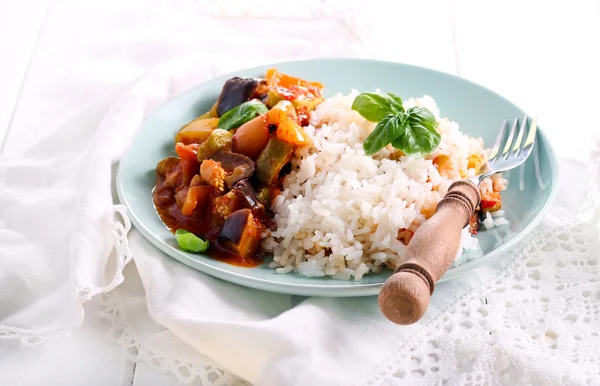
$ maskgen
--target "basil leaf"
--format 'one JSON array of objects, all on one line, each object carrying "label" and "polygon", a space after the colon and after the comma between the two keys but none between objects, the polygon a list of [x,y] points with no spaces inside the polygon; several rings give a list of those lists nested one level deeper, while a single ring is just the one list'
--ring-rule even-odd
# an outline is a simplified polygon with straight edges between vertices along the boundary
[{"label": "basil leaf", "polygon": [[434,115],[427,109],[423,107],[418,107],[414,106],[416,107],[411,107],[408,111],[408,117],[409,121],[413,120],[414,121],[420,121],[424,124],[427,124],[431,126],[431,129],[435,129],[436,123],[436,119]]},{"label": "basil leaf", "polygon": [[400,110],[398,111],[404,112],[405,110],[403,106],[403,102],[401,98],[391,93],[387,93],[388,96],[395,101],[395,106]]},{"label": "basil leaf", "polygon": [[404,121],[405,116],[402,113],[398,114],[389,114],[379,121],[375,128],[363,143],[363,148],[365,151],[366,155],[371,155],[376,153],[403,133],[406,124]]},{"label": "basil leaf", "polygon": [[226,130],[231,130],[239,127],[243,124],[259,115],[266,113],[268,109],[263,103],[255,99],[253,99],[238,106],[230,110],[221,116],[218,123],[218,128]]},{"label": "basil leaf", "polygon": [[352,105],[352,109],[356,111],[366,119],[372,122],[380,121],[389,114],[394,114],[404,112],[401,99],[393,94],[389,93],[360,93],[355,99]]},{"label": "basil leaf", "polygon": [[195,235],[194,234],[183,229],[178,229],[175,233],[176,239],[179,246],[184,250],[190,252],[199,253],[206,252],[210,244],[209,240],[205,241]]},{"label": "basil leaf", "polygon": [[441,136],[436,129],[436,120],[434,115],[428,109],[421,107],[414,107],[407,110],[405,130],[397,137],[391,141],[392,146],[404,152],[407,156],[422,157],[430,153],[438,147],[441,140]]}]

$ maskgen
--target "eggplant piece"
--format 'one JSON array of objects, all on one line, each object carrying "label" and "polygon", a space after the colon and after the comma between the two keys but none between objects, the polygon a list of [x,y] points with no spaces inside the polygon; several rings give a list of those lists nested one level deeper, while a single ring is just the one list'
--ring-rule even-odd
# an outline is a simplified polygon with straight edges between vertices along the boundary
[{"label": "eggplant piece", "polygon": [[238,255],[245,258],[253,257],[256,253],[260,244],[260,231],[259,227],[255,221],[250,209],[242,209],[236,211],[227,217],[218,238],[221,245]]},{"label": "eggplant piece", "polygon": [[228,151],[218,151],[209,158],[220,163],[222,168],[228,173],[224,180],[230,190],[238,181],[248,178],[254,173],[255,167],[254,161],[248,157],[241,154],[235,153]]},{"label": "eggplant piece", "polygon": [[256,171],[258,179],[266,185],[271,185],[277,181],[281,169],[289,162],[294,151],[294,146],[288,143],[279,140],[274,136],[272,136],[267,145],[260,155],[256,162]]},{"label": "eggplant piece", "polygon": [[260,100],[261,99],[263,90],[266,81],[253,78],[247,78],[235,77],[226,81],[223,87],[217,103],[217,114],[220,117],[230,110],[252,99],[256,93]]},{"label": "eggplant piece", "polygon": [[244,164],[239,166],[238,166],[233,170],[231,174],[225,177],[225,182],[228,188],[231,188],[239,181],[249,177],[253,174],[254,170],[254,164]]},{"label": "eggplant piece", "polygon": [[235,184],[232,191],[236,193],[251,210],[253,214],[257,217],[261,218],[265,213],[265,209],[264,205],[260,202],[254,189],[247,179],[243,179]]}]

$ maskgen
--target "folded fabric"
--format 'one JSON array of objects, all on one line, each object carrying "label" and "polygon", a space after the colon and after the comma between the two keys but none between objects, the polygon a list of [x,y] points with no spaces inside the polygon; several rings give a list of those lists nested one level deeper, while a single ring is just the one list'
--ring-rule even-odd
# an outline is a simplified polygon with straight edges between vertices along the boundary
[{"label": "folded fabric", "polygon": [[[532,357],[531,349],[546,360],[559,361],[561,355],[573,349],[594,350],[591,344],[584,348],[577,343],[576,334],[562,325],[567,306],[555,304],[561,311],[548,307],[529,307],[529,302],[555,302],[562,295],[556,290],[567,276],[571,285],[592,290],[595,271],[575,274],[580,269],[579,260],[595,265],[600,256],[596,251],[600,243],[597,230],[574,225],[578,206],[583,198],[586,173],[579,163],[562,161],[562,174],[571,184],[562,183],[557,199],[542,225],[530,240],[489,266],[481,267],[469,274],[439,285],[428,311],[419,323],[406,327],[392,325],[380,315],[375,297],[341,299],[327,298],[298,298],[239,287],[190,269],[158,251],[134,229],[130,232],[129,242],[138,272],[132,271],[128,279],[132,283],[140,278],[146,298],[146,307],[140,302],[128,308],[130,300],[140,299],[141,287],[135,296],[119,288],[107,296],[108,319],[113,322],[114,335],[124,344],[135,348],[136,358],[160,364],[159,368],[172,371],[185,383],[200,379],[203,384],[238,384],[237,375],[258,385],[297,385],[316,384],[339,385],[396,382],[425,385],[445,377],[460,385],[475,376],[491,381],[505,378],[510,380],[533,379],[534,383],[549,379],[549,384],[559,384],[561,377],[575,373],[576,363],[554,367]],[[581,318],[578,328],[591,334],[598,322],[582,316],[588,312],[583,308],[570,310],[574,318]],[[562,345],[554,348],[539,343],[556,339],[554,332],[560,334]],[[154,335],[137,332],[159,327],[167,328]],[[557,248],[548,247],[559,234],[564,242]],[[584,239],[587,248],[575,247]],[[190,347],[205,355],[190,354]],[[566,256],[565,252],[575,248],[579,250]],[[580,192],[576,200],[572,192]]]},{"label": "folded fabric", "polygon": [[[42,92],[30,97],[25,86],[23,101],[40,103],[48,116],[71,110],[57,125],[48,125],[42,117],[33,125],[12,130],[0,158],[0,339],[15,339],[31,344],[66,335],[83,320],[82,303],[96,294],[110,290],[123,281],[121,270],[132,256],[121,253],[125,228],[118,220],[121,209],[114,208],[110,189],[111,169],[129,144],[144,117],[170,96],[217,75],[247,66],[282,60],[327,55],[363,56],[367,53],[362,33],[354,27],[352,5],[345,2],[317,1],[306,4],[302,11],[278,8],[273,1],[257,8],[238,1],[230,1],[226,12],[221,3],[211,1],[200,4],[129,4],[107,1],[95,3],[59,2],[54,4],[45,24],[39,52],[34,58],[45,57],[46,62],[33,61],[28,79],[45,84],[52,79],[59,83],[47,92],[56,98],[48,97]],[[115,29],[109,29],[87,26],[96,19],[106,19]],[[65,56],[55,62],[52,50],[59,49]],[[151,22],[153,17],[164,19],[164,13],[170,14],[164,24]],[[263,19],[269,15],[274,17],[265,29]],[[72,29],[79,30],[78,39],[72,39]],[[171,35],[164,31],[170,24],[174,27]],[[232,60],[232,52],[244,61]]]},{"label": "folded fabric", "polygon": [[[96,294],[108,292],[104,316],[113,322],[112,334],[132,356],[178,376],[182,381],[221,385],[243,384],[247,381],[260,385],[428,384],[445,380],[450,384],[485,383],[543,384],[594,383],[600,379],[597,340],[600,294],[597,287],[599,270],[598,235],[600,154],[597,148],[587,177],[584,165],[563,161],[560,191],[542,226],[521,246],[492,264],[439,286],[424,320],[410,327],[395,326],[381,317],[374,297],[346,299],[300,298],[252,290],[223,282],[179,264],[150,245],[130,225],[110,186],[119,160],[144,118],[167,98],[209,78],[242,67],[280,60],[324,56],[374,56],[388,41],[365,41],[363,32],[348,27],[348,21],[359,14],[326,13],[324,20],[313,14],[294,19],[269,20],[270,30],[253,20],[216,21],[202,14],[203,29],[196,28],[196,19],[189,21],[185,9],[171,12],[172,29],[151,31],[158,37],[149,51],[138,48],[147,42],[138,40],[139,26],[131,19],[131,29],[113,39],[123,39],[125,44],[89,52],[88,74],[76,73],[90,85],[108,90],[56,127],[39,127],[40,133],[0,156],[0,338],[35,343],[66,334],[83,321],[82,303]],[[182,39],[216,29],[220,39],[209,36],[202,40]],[[65,94],[79,96],[80,83],[65,83]],[[116,47],[135,58],[130,61],[115,60]],[[435,62],[441,53],[428,49],[423,51]],[[585,209],[580,220],[574,216],[583,201]],[[211,13],[219,13],[219,3],[210,1]],[[241,7],[241,16],[257,11]],[[396,54],[396,50],[381,50],[386,55]],[[164,63],[156,58],[174,57]],[[261,32],[249,37],[248,30]],[[276,27],[279,35],[268,33]],[[149,16],[162,16],[157,10]]]}]

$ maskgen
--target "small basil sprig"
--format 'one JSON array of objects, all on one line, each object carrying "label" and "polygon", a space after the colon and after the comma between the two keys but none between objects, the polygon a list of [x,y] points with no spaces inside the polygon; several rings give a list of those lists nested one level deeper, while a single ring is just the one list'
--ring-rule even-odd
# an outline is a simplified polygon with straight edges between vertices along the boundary
[{"label": "small basil sprig", "polygon": [[205,241],[188,231],[183,229],[177,229],[175,233],[177,244],[184,250],[189,252],[200,253],[206,252],[210,244],[209,240]]},{"label": "small basil sprig", "polygon": [[372,155],[391,143],[393,147],[400,150],[407,156],[422,157],[430,153],[438,147],[442,136],[436,131],[436,118],[428,109],[421,107],[413,107],[405,111],[402,105],[402,99],[393,94],[361,93],[356,98],[351,107],[369,121],[378,122],[374,130],[363,143],[363,147],[367,155]]},{"label": "small basil sprig", "polygon": [[238,128],[243,124],[258,116],[267,112],[268,108],[261,102],[255,99],[254,99],[237,106],[221,116],[218,123],[218,128],[226,130],[230,130]]},{"label": "small basil sprig", "polygon": [[393,147],[401,150],[407,155],[415,157],[422,157],[430,153],[438,147],[441,140],[441,136],[436,130],[436,120],[434,116],[428,109],[421,107],[411,107],[406,114],[406,123],[404,131],[397,137],[391,141]]},{"label": "small basil sprig", "polygon": [[366,139],[363,144],[366,154],[370,155],[375,153],[400,136],[403,132],[404,123],[401,121],[404,117],[399,114],[388,114],[381,119],[374,130]]}]

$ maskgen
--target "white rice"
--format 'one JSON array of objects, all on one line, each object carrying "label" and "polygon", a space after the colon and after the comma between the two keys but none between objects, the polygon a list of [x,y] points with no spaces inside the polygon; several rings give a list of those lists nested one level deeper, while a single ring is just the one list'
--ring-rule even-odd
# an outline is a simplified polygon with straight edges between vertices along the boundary
[{"label": "white rice", "polygon": [[490,212],[486,212],[485,214],[485,218],[483,222],[483,225],[488,229],[492,228],[494,225],[494,220],[493,220],[491,215]]},{"label": "white rice", "polygon": [[[439,148],[425,158],[401,157],[396,161],[395,151],[390,145],[371,157],[365,155],[362,144],[376,124],[367,121],[350,107],[358,91],[345,96],[339,94],[321,104],[311,116],[310,125],[304,129],[314,142],[313,147],[299,149],[292,160],[292,171],[285,179],[282,193],[273,200],[273,207],[275,227],[264,236],[263,249],[273,254],[272,268],[276,268],[279,273],[297,272],[308,277],[330,276],[340,280],[361,279],[367,272],[380,272],[385,265],[392,269],[403,261],[407,247],[398,239],[398,231],[404,229],[415,230],[426,218],[421,212],[432,212],[453,181],[474,176],[476,171],[467,167],[469,157],[474,154],[486,154],[481,140],[474,139],[460,132],[457,123],[439,117],[439,111],[433,99],[427,96],[417,99],[410,99],[404,102],[406,108],[417,105],[426,107],[437,117],[438,125],[437,130],[443,135]],[[477,248],[476,241],[465,227],[462,237],[462,248]],[[448,155],[450,161],[442,172],[432,162],[439,155]]]},{"label": "white rice", "polygon": [[502,217],[496,217],[494,221],[494,222],[493,226],[497,227],[499,226],[508,225],[509,223],[509,222],[506,218]]}]

